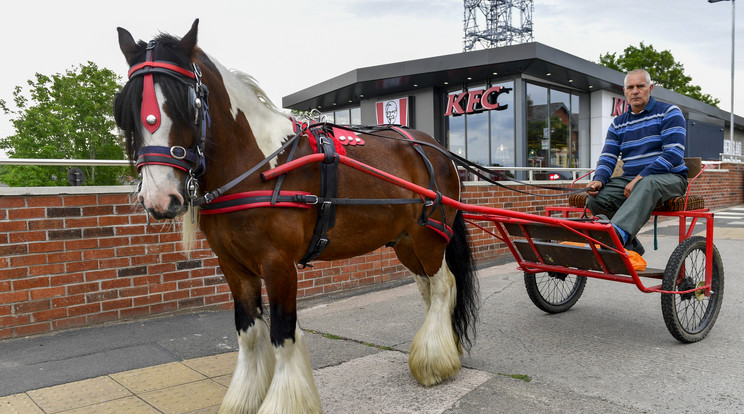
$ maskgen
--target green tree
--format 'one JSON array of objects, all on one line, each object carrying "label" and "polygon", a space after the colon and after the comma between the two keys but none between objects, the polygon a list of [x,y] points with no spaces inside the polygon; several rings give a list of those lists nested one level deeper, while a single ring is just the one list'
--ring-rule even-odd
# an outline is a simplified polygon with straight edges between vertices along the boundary
[{"label": "green tree", "polygon": [[[10,116],[16,134],[0,139],[0,148],[5,150],[10,158],[87,159],[103,159],[124,160],[125,156],[112,114],[113,99],[117,91],[121,88],[119,76],[111,70],[97,67],[95,63],[89,62],[69,70],[64,74],[45,75],[37,73],[35,79],[26,81],[29,87],[27,92],[20,86],[16,86],[13,93],[14,107],[10,107],[6,101],[0,99],[0,109]],[[10,186],[49,186],[70,185],[66,179],[68,167],[42,166],[6,166],[0,169],[0,181]],[[86,178],[85,185],[105,185],[120,184],[123,178],[129,171],[128,167],[89,167],[82,167]]]},{"label": "green tree", "polygon": [[670,50],[658,51],[651,45],[646,46],[642,41],[639,47],[629,46],[618,57],[616,53],[606,53],[600,57],[599,64],[622,72],[626,72],[636,69],[644,69],[648,71],[655,84],[706,103],[716,106],[720,103],[720,100],[702,92],[701,87],[690,83],[692,78],[684,73],[684,66],[675,60]]}]

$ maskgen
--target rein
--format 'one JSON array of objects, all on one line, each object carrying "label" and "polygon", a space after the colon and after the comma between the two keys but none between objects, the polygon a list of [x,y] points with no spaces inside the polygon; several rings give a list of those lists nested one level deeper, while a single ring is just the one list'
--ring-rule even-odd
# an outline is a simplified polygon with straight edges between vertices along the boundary
[{"label": "rein", "polygon": [[[497,171],[490,170],[439,146],[414,139],[413,141],[417,144],[427,146],[443,154],[453,162],[476,176],[489,183],[511,191],[538,197],[552,197],[584,193],[586,189],[577,190],[573,188],[565,187],[548,186],[529,183],[517,180],[502,173]],[[399,130],[408,127],[395,125],[387,125],[377,126],[370,128],[352,127],[333,124],[334,127],[350,131],[362,133],[380,138],[403,142],[410,142],[411,138],[400,138],[377,134],[376,132],[384,130],[392,130],[400,133]],[[512,188],[504,185],[487,175],[493,176],[525,186],[557,191],[561,191],[566,193],[549,195],[543,194],[539,194]]]}]

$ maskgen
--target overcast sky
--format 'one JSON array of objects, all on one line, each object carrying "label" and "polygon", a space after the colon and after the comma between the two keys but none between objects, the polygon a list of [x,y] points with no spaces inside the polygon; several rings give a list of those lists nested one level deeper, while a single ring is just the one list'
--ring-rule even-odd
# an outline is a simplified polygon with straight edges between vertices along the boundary
[{"label": "overcast sky", "polygon": [[[199,18],[199,46],[227,67],[239,69],[254,76],[277,105],[281,105],[281,97],[356,68],[462,52],[464,8],[462,0],[283,0],[263,1],[239,0],[181,1],[173,2],[132,0],[117,2],[81,0],[4,1],[0,21],[3,56],[0,66],[0,98],[11,102],[13,88],[33,78],[36,72],[47,74],[59,73],[90,60],[123,76],[128,69],[118,47],[116,26],[125,27],[138,39],[148,40],[161,31],[181,36],[187,32],[195,18]],[[535,41],[594,62],[605,52],[621,52],[625,47],[643,42],[660,50],[670,50],[677,61],[682,62],[693,83],[720,100],[722,109],[730,111],[731,1],[710,4],[705,0],[535,0],[533,17]],[[740,91],[744,82],[744,21],[737,19],[736,83]],[[13,129],[8,118],[0,113],[0,136],[12,135]],[[736,114],[744,116],[744,93],[735,96]],[[743,12],[743,4],[736,9],[739,17]]]}]

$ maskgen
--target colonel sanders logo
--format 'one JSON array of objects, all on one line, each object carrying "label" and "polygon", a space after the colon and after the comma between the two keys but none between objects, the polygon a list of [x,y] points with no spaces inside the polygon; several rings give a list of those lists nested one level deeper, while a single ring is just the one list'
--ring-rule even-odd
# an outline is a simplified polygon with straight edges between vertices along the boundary
[{"label": "colonel sanders logo", "polygon": [[376,106],[377,118],[377,124],[395,124],[408,126],[408,98],[398,98],[400,99],[395,99],[377,102]]},{"label": "colonel sanders logo", "polygon": [[385,117],[388,124],[394,124],[399,119],[398,114],[398,104],[394,101],[388,101],[385,105]]}]

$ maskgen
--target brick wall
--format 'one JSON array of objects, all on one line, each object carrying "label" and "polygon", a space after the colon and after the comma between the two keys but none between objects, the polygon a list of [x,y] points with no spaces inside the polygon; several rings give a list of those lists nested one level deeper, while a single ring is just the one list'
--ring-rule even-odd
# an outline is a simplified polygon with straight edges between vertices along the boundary
[{"label": "brick wall", "polygon": [[[180,234],[172,223],[146,225],[145,215],[131,204],[128,194],[103,193],[95,194],[0,195],[0,339],[30,335],[71,328],[187,310],[232,308],[232,299],[216,260],[203,237],[199,239],[194,250],[187,253],[180,249]],[[313,267],[299,272],[298,296],[305,297],[407,278],[406,271],[389,248],[382,248],[363,256],[331,262],[315,262]],[[715,209],[744,203],[744,164],[725,164],[728,173],[705,172],[693,187],[693,193],[705,195],[707,207]],[[462,200],[467,203],[541,214],[544,206],[563,202],[563,198],[527,196],[495,186],[467,183]],[[471,237],[476,258],[482,265],[505,259],[506,249],[490,235],[471,226]],[[547,194],[547,190],[512,186],[512,188]],[[488,230],[495,230],[489,222],[477,222]]]}]

